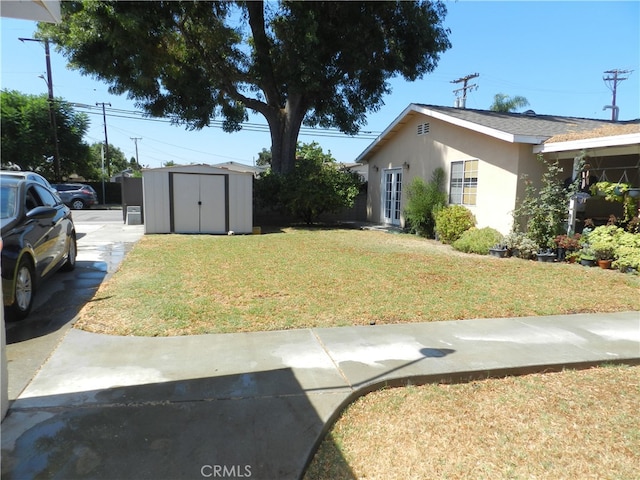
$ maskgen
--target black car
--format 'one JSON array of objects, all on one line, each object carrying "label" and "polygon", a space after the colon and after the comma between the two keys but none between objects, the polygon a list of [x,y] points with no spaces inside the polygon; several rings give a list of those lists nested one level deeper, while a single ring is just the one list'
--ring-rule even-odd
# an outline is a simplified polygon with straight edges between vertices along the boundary
[{"label": "black car", "polygon": [[98,204],[98,199],[96,191],[90,185],[71,183],[67,183],[63,184],[52,184],[53,188],[57,191],[64,203],[71,208],[76,210],[88,208],[93,205]]},{"label": "black car", "polygon": [[61,202],[52,191],[36,181],[0,173],[0,236],[2,241],[1,262],[2,289],[6,314],[8,319],[18,320],[27,316],[32,307],[35,293],[41,282],[59,269],[70,271],[75,268],[77,248],[75,227],[73,223],[70,209]]}]

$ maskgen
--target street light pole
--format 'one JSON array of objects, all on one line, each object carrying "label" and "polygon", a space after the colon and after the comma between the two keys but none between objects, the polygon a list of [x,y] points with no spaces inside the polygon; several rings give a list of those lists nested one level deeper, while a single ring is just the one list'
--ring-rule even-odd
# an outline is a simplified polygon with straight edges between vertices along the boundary
[{"label": "street light pole", "polygon": [[52,79],[49,42],[48,39],[19,38],[20,41],[32,41],[44,43],[45,49],[45,54],[47,77],[46,81],[48,89],[48,100],[50,120],[52,128],[54,147],[54,174],[56,182],[61,182],[59,147],[57,129],[57,125],[54,106],[53,84]]}]

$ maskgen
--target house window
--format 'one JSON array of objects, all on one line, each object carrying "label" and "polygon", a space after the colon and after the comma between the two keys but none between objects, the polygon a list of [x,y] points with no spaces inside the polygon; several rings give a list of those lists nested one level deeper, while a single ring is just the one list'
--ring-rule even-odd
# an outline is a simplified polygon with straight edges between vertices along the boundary
[{"label": "house window", "polygon": [[451,167],[450,193],[449,200],[449,204],[476,205],[477,196],[478,174],[478,160],[467,160],[469,161],[452,162]]},{"label": "house window", "polygon": [[423,124],[419,124],[417,127],[417,135],[424,135],[429,133],[430,124],[429,123],[425,123]]}]

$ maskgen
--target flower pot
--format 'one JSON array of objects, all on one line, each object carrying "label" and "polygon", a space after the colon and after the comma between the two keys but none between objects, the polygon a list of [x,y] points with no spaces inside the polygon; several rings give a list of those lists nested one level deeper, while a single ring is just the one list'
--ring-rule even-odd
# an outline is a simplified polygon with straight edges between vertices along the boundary
[{"label": "flower pot", "polygon": [[598,260],[597,263],[600,268],[605,269],[610,269],[611,267],[612,260],[610,259],[606,260]]},{"label": "flower pot", "polygon": [[581,265],[588,267],[592,267],[596,265],[596,261],[595,260],[587,259],[581,259],[580,262]]},{"label": "flower pot", "polygon": [[637,198],[640,197],[640,188],[630,188],[628,191],[628,195],[633,198]]},{"label": "flower pot", "polygon": [[552,253],[538,253],[537,256],[537,260],[541,262],[553,262],[556,258],[556,254]]},{"label": "flower pot", "polygon": [[508,249],[495,249],[491,248],[489,251],[489,255],[499,258],[503,258],[507,257],[508,253]]}]

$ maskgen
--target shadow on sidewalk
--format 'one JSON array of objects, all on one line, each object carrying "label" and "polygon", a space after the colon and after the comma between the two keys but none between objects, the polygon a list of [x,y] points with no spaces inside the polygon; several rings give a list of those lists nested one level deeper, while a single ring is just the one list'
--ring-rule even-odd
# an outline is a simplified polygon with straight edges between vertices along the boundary
[{"label": "shadow on sidewalk", "polygon": [[[300,476],[316,442],[323,431],[324,423],[318,411],[333,411],[345,396],[335,395],[335,405],[326,405],[328,393],[305,393],[290,368],[269,371],[111,388],[18,399],[2,424],[2,479],[46,478],[67,479],[72,478],[113,479],[117,478],[156,479],[205,478],[210,477],[266,479],[294,479]],[[345,461],[343,467],[350,471]]]}]

